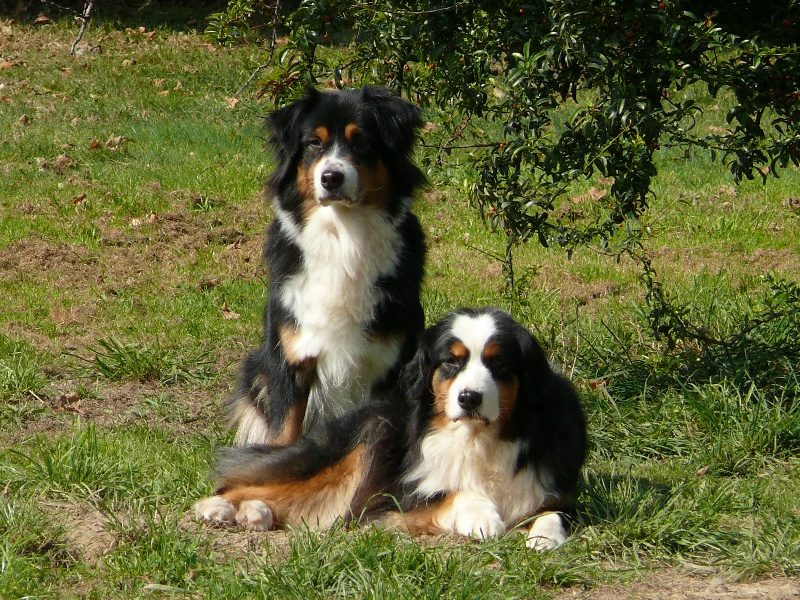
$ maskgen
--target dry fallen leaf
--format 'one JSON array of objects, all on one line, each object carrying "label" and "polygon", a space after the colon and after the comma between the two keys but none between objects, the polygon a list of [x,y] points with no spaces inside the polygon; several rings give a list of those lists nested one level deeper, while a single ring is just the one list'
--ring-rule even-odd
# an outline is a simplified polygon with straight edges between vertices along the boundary
[{"label": "dry fallen leaf", "polygon": [[126,141],[125,136],[115,136],[112,132],[112,134],[104,146],[109,149],[117,149],[122,143]]},{"label": "dry fallen leaf", "polygon": [[227,97],[225,98],[227,105],[228,103],[229,108],[234,108],[242,102],[239,98],[231,97]]},{"label": "dry fallen leaf", "polygon": [[68,395],[62,394],[55,402],[55,409],[67,412],[73,412],[81,415],[85,415],[85,410],[81,405],[81,400],[78,394],[74,393]]},{"label": "dry fallen leaf", "polygon": [[101,147],[101,143],[96,139],[94,139],[90,142],[89,147],[90,150],[98,149]]},{"label": "dry fallen leaf", "polygon": [[146,217],[142,218],[135,218],[131,219],[130,224],[130,228],[137,228],[147,223],[152,223],[158,220],[157,214],[152,210]]},{"label": "dry fallen leaf", "polygon": [[13,68],[14,67],[19,65],[21,63],[17,62],[4,61],[0,62],[0,71]]},{"label": "dry fallen leaf", "polygon": [[591,379],[586,382],[592,390],[603,389],[608,383],[604,380]]},{"label": "dry fallen leaf", "polygon": [[224,319],[228,320],[232,320],[240,318],[240,314],[233,311],[228,307],[227,302],[224,302],[221,309]]},{"label": "dry fallen leaf", "polygon": [[42,25],[51,23],[51,19],[50,19],[46,16],[44,12],[40,12],[37,18],[35,19],[34,24],[37,25]]},{"label": "dry fallen leaf", "polygon": [[72,204],[78,204],[82,202],[87,196],[86,192],[76,196],[71,199]]},{"label": "dry fallen leaf", "polygon": [[137,61],[134,59],[126,59],[122,61],[122,66],[125,67],[129,67],[137,64]]},{"label": "dry fallen leaf", "polygon": [[27,114],[23,114],[17,121],[18,123],[23,124],[28,123],[30,119],[29,118]]},{"label": "dry fallen leaf", "polygon": [[63,154],[58,156],[54,162],[54,166],[58,169],[62,169],[70,166],[74,164],[74,163],[70,158]]}]

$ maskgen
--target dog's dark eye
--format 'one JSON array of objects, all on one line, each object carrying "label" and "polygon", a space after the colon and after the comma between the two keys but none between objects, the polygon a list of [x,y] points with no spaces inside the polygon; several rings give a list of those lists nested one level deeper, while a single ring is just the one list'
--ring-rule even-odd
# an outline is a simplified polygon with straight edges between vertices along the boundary
[{"label": "dog's dark eye", "polygon": [[493,357],[485,361],[486,367],[496,376],[500,377],[505,376],[509,374],[512,369],[506,361],[499,357]]},{"label": "dog's dark eye", "polygon": [[464,362],[464,358],[462,357],[452,355],[443,360],[441,367],[445,370],[454,373],[460,370],[463,366]]},{"label": "dog's dark eye", "polygon": [[364,135],[360,133],[356,133],[350,140],[350,145],[352,149],[358,152],[366,152],[370,151],[371,147],[370,140]]},{"label": "dog's dark eye", "polygon": [[312,136],[306,140],[306,146],[310,148],[319,148],[323,145],[322,142],[321,138],[320,138],[316,136]]}]

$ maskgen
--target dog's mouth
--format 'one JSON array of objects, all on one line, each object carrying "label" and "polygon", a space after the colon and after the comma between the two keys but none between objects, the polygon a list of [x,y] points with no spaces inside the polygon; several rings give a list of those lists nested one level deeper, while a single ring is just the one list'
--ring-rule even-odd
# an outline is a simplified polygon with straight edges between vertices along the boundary
[{"label": "dog's mouth", "polygon": [[318,198],[319,205],[327,207],[328,206],[339,205],[352,206],[358,203],[358,200],[340,192],[329,192]]},{"label": "dog's mouth", "polygon": [[481,422],[488,427],[491,423],[490,419],[479,412],[474,410],[466,411],[457,416],[452,418],[452,422],[469,421],[474,421]]}]

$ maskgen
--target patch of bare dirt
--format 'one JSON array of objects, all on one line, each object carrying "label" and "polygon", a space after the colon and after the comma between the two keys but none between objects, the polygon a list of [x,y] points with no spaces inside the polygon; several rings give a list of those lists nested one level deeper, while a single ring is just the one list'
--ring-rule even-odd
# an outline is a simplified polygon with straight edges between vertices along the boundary
[{"label": "patch of bare dirt", "polygon": [[739,254],[733,261],[729,252],[721,252],[709,247],[699,247],[676,250],[665,247],[651,251],[649,254],[658,273],[678,272],[684,274],[697,274],[704,271],[714,272],[725,271],[745,274],[775,272],[788,276],[800,274],[800,256],[794,251],[786,249],[761,248],[749,254]]},{"label": "patch of bare dirt", "polygon": [[[103,247],[101,255],[84,246],[35,238],[30,238],[9,244],[0,258],[0,280],[19,281],[28,278],[57,285],[61,289],[70,290],[94,286],[104,290],[147,283],[167,288],[180,282],[175,274],[197,262],[198,251],[210,245],[219,249],[214,255],[217,260],[210,268],[224,268],[226,276],[247,279],[260,275],[260,253],[263,237],[260,226],[255,233],[249,233],[240,225],[261,223],[263,209],[256,207],[244,210],[237,208],[233,225],[223,225],[219,218],[202,213],[192,213],[177,207],[178,211],[144,215],[120,226],[111,222],[111,216],[103,216],[92,222]],[[41,216],[49,216],[44,208]]]},{"label": "patch of bare dirt", "polygon": [[792,578],[780,578],[749,582],[734,582],[719,576],[704,577],[684,572],[678,569],[668,569],[648,573],[641,578],[625,584],[604,585],[588,588],[570,588],[559,593],[554,597],[559,600],[580,599],[605,600],[779,600],[791,600],[800,599],[800,580]]},{"label": "patch of bare dirt", "polygon": [[63,527],[65,539],[72,551],[76,552],[81,559],[92,566],[97,565],[99,561],[113,549],[117,542],[117,538],[108,526],[108,519],[98,510],[90,506],[64,503],[48,502],[42,502],[39,507],[50,516],[54,524]]},{"label": "patch of bare dirt", "polygon": [[260,557],[275,562],[280,562],[284,560],[291,554],[292,540],[295,533],[285,530],[278,530],[266,532],[254,532],[235,527],[223,525],[216,526],[198,522],[190,512],[180,522],[181,529],[196,535],[209,542],[211,553],[217,553],[220,559],[228,561],[232,559]]},{"label": "patch of bare dirt", "polygon": [[19,428],[13,428],[4,434],[4,442],[12,446],[32,437],[45,436],[73,431],[76,418],[110,429],[136,424],[142,425],[168,427],[178,436],[194,434],[199,431],[206,431],[225,422],[226,413],[221,400],[228,395],[227,384],[233,380],[233,374],[213,389],[190,386],[166,386],[156,383],[126,382],[100,382],[87,393],[72,380],[54,380],[47,389],[37,393],[35,397],[27,402],[36,405],[28,417],[19,418]]},{"label": "patch of bare dirt", "polygon": [[554,267],[550,265],[543,265],[538,272],[536,278],[537,284],[546,289],[554,289],[560,291],[560,296],[575,300],[580,306],[593,305],[596,301],[606,299],[618,295],[620,291],[617,284],[607,281],[585,281],[568,270]]},{"label": "patch of bare dirt", "polygon": [[85,248],[61,242],[47,242],[42,240],[31,238],[12,243],[7,246],[0,261],[0,279],[15,281],[27,276],[39,278],[48,278],[56,273],[68,274],[69,278],[75,280],[84,279],[88,274],[96,269],[97,259]]}]

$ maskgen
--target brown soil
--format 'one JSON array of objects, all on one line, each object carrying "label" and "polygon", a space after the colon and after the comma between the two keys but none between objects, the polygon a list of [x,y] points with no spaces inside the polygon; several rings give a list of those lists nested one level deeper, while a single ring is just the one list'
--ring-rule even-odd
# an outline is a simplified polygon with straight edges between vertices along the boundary
[{"label": "brown soil", "polygon": [[791,600],[800,598],[800,580],[780,578],[751,582],[734,582],[718,575],[701,576],[676,569],[666,569],[648,573],[626,584],[604,585],[591,588],[570,588],[556,595],[557,600],[581,599],[604,600],[778,600]]}]

